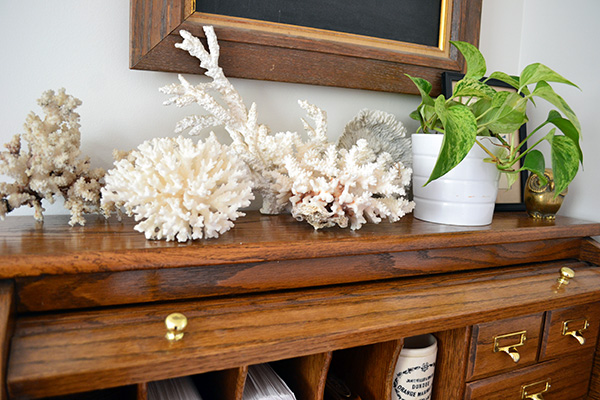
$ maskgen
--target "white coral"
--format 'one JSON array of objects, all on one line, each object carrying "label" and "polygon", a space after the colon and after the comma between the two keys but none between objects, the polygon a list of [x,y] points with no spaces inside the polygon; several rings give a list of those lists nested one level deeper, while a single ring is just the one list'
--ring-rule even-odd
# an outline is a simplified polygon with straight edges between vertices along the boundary
[{"label": "white coral", "polygon": [[207,127],[223,125],[232,139],[232,147],[247,164],[252,172],[252,179],[263,198],[261,212],[269,214],[280,213],[289,210],[298,219],[306,220],[317,229],[335,225],[346,227],[349,222],[352,229],[358,229],[367,221],[378,223],[383,217],[395,221],[413,209],[413,203],[404,199],[404,186],[410,183],[411,170],[391,161],[389,154],[383,153],[377,158],[364,140],[349,149],[338,150],[335,145],[328,142],[326,137],[327,121],[325,111],[304,101],[299,102],[315,126],[303,121],[308,140],[303,140],[298,133],[282,132],[271,135],[267,127],[258,123],[256,103],[247,110],[241,98],[218,65],[219,48],[213,28],[208,26],[203,29],[207,39],[209,52],[204,48],[200,40],[185,31],[179,31],[185,41],[175,45],[198,58],[211,82],[192,85],[180,75],[179,83],[161,88],[162,92],[173,96],[165,104],[174,104],[180,107],[196,103],[209,113],[201,116],[194,115],[181,120],[175,129],[177,133],[190,129],[190,134],[198,134]]},{"label": "white coral", "polygon": [[[316,229],[337,225],[345,229],[349,224],[352,230],[359,229],[365,222],[378,223],[385,218],[394,223],[414,208],[414,204],[405,198],[405,186],[410,182],[410,172],[405,169],[401,163],[393,163],[388,153],[382,153],[377,157],[365,140],[361,139],[349,150],[344,149],[338,150],[332,143],[322,155],[298,159],[289,156],[285,156],[285,164],[293,184],[291,190],[292,215],[299,220],[305,220]],[[391,168],[386,167],[393,164]]]},{"label": "white coral", "polygon": [[238,209],[248,206],[253,198],[252,185],[246,165],[226,145],[221,145],[212,133],[207,140],[196,144],[190,139],[181,137],[154,139],[143,143],[126,157],[115,162],[115,167],[106,173],[106,186],[102,189],[103,203],[115,203],[119,206],[123,206],[128,215],[135,215],[135,220],[140,222],[134,227],[137,231],[145,233],[146,238],[185,241],[190,239],[215,238],[232,228],[236,219],[245,214]]},{"label": "white coral", "polygon": [[[16,136],[6,145],[7,151],[0,152],[0,172],[9,175],[15,180],[11,183],[0,182],[0,218],[15,208],[25,205],[35,208],[34,218],[39,221],[43,220],[42,199],[53,203],[56,196],[62,196],[65,200],[64,206],[71,212],[70,225],[78,224],[84,225],[83,213],[100,212],[100,196],[101,180],[104,175],[104,169],[91,169],[89,158],[80,158],[80,134],[79,114],[74,111],[82,102],[76,98],[66,94],[65,89],[61,89],[56,93],[51,90],[44,92],[38,103],[46,115],[43,120],[33,112],[28,115],[25,125],[25,134]],[[102,209],[105,215],[110,214],[111,209]],[[22,140],[28,145],[23,146]]]}]

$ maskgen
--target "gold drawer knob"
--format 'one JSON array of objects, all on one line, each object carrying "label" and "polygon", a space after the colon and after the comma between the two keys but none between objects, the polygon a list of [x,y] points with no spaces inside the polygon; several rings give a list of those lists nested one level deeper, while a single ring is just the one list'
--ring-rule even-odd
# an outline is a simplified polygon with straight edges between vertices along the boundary
[{"label": "gold drawer knob", "polygon": [[165,337],[170,341],[177,341],[183,338],[184,334],[183,330],[184,330],[187,325],[187,319],[184,314],[178,313],[172,313],[165,318],[165,323],[167,330]]},{"label": "gold drawer knob", "polygon": [[543,394],[549,391],[551,386],[550,383],[550,379],[537,382],[527,385],[523,385],[521,392],[522,394],[521,399],[526,400],[524,399],[535,400],[543,400]]},{"label": "gold drawer knob", "polygon": [[570,279],[574,278],[575,274],[575,273],[571,268],[567,267],[562,267],[560,270],[560,276],[557,281],[559,285],[568,285],[570,280]]},{"label": "gold drawer knob", "polygon": [[589,326],[589,321],[585,318],[563,321],[562,334],[564,336],[571,336],[577,340],[580,345],[584,345],[586,341],[585,337],[583,335],[583,331],[587,330]]},{"label": "gold drawer knob", "polygon": [[[493,352],[503,352],[510,356],[512,360],[516,363],[518,363],[520,359],[520,355],[518,351],[518,347],[523,346],[526,340],[526,330],[497,336],[494,337],[494,345]],[[506,343],[507,339],[511,339],[514,338],[518,341],[516,343],[504,345],[502,347],[501,343]]]}]

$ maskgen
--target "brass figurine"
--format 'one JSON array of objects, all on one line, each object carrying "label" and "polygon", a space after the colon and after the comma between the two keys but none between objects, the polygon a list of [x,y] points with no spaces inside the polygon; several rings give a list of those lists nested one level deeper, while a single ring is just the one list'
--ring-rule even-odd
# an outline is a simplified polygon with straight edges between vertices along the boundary
[{"label": "brass figurine", "polygon": [[540,180],[537,175],[532,174],[528,179],[525,186],[524,198],[526,209],[529,215],[534,218],[539,219],[553,220],[561,206],[564,198],[568,192],[568,188],[555,197],[555,187],[553,174],[551,169],[545,169],[544,175],[548,181],[545,185],[541,184]]}]

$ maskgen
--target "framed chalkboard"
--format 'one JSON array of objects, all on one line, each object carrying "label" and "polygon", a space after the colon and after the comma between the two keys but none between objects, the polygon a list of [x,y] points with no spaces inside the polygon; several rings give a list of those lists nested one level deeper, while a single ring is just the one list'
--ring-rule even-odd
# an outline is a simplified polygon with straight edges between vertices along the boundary
[{"label": "framed chalkboard", "polygon": [[196,0],[195,11],[205,13],[273,22],[365,36],[437,47],[439,43],[442,0],[379,0],[376,2],[366,1],[330,0],[231,0],[227,1],[209,0]]},{"label": "framed chalkboard", "polygon": [[434,84],[434,93],[441,93],[441,72],[446,71],[463,71],[463,61],[449,44],[449,40],[466,40],[478,46],[481,9],[481,0],[302,0],[131,0],[130,68],[189,73],[203,73],[195,59],[173,45],[181,40],[177,31],[184,29],[199,37],[203,36],[202,25],[214,25],[221,49],[220,64],[227,76],[256,79],[345,87],[403,93],[417,93],[414,85],[405,77],[405,73],[425,78]]}]

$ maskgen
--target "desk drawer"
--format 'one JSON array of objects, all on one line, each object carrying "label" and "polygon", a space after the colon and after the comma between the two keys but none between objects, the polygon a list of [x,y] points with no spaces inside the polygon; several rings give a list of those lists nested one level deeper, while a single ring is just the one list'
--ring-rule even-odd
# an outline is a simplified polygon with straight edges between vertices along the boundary
[{"label": "desk drawer", "polygon": [[563,355],[568,355],[583,349],[590,349],[595,348],[600,326],[600,303],[592,303],[583,305],[568,307],[547,312],[542,345],[540,353],[540,361],[548,360]]},{"label": "desk drawer", "polygon": [[593,360],[593,351],[585,353],[579,353],[569,357],[557,359],[511,372],[468,383],[465,394],[465,400],[508,400],[535,399],[534,394],[540,394],[544,400],[571,400],[582,399],[586,397],[588,390],[590,376]]},{"label": "desk drawer", "polygon": [[467,376],[467,380],[472,380],[499,373],[517,369],[532,364],[536,362],[543,320],[543,312],[538,314],[481,324],[473,326],[473,333],[471,343],[471,354]]}]

